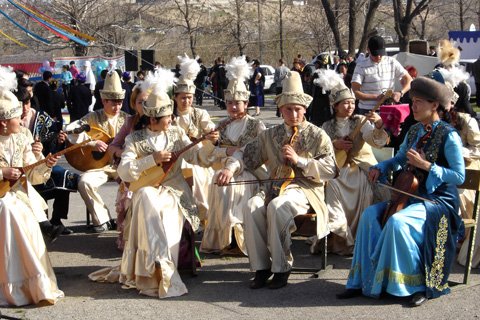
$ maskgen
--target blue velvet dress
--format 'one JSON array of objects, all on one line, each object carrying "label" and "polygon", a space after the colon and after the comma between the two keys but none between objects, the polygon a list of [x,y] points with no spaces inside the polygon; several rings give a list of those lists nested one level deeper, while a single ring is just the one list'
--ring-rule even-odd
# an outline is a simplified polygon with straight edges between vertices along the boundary
[{"label": "blue velvet dress", "polygon": [[[432,166],[429,172],[418,170],[419,181],[420,185],[417,194],[422,197],[433,200],[434,204],[410,197],[408,205],[393,215],[382,229],[380,222],[388,203],[384,202],[368,207],[363,213],[358,227],[352,264],[347,284],[347,289],[361,289],[365,296],[377,297],[383,292],[398,296],[408,296],[418,292],[425,292],[429,299],[449,292],[447,280],[454,257],[458,231],[461,227],[461,219],[458,214],[459,199],[456,186],[463,182],[465,174],[464,161],[462,157],[462,144],[458,133],[449,125],[442,121],[438,121],[433,124],[433,130],[423,149]],[[411,127],[397,154],[391,159],[380,163],[376,166],[384,178],[393,170],[397,170],[406,165],[406,152],[417,145],[417,141],[426,134],[423,124],[419,123]]]}]

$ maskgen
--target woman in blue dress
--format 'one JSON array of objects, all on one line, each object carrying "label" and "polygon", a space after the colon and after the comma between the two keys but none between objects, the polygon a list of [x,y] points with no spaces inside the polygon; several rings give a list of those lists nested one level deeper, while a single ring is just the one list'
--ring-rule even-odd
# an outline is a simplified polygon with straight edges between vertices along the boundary
[{"label": "woman in blue dress", "polygon": [[254,116],[260,116],[260,108],[264,106],[264,93],[263,88],[265,80],[264,76],[259,60],[254,59],[252,66],[254,70],[253,74],[250,79],[249,83],[249,87],[251,94],[249,104],[256,109]]},{"label": "woman in blue dress", "polygon": [[[337,296],[340,300],[362,295],[378,298],[382,292],[401,297],[412,296],[408,306],[419,306],[430,298],[435,298],[449,292],[447,280],[454,257],[458,231],[462,222],[458,214],[459,198],[456,186],[462,183],[465,177],[465,169],[462,154],[462,143],[458,132],[448,124],[440,120],[439,114],[450,101],[450,93],[446,86],[431,79],[421,77],[414,80],[411,85],[410,96],[413,102],[412,109],[415,120],[419,122],[410,128],[405,139],[395,157],[370,168],[369,177],[371,181],[384,181],[391,171],[403,169],[408,165],[413,168],[419,182],[419,186],[416,195],[429,200],[410,197],[405,207],[391,216],[383,227],[380,222],[388,205],[387,202],[372,205],[363,212],[357,232],[354,255],[345,291]],[[418,142],[421,138],[424,143],[420,150]]]}]

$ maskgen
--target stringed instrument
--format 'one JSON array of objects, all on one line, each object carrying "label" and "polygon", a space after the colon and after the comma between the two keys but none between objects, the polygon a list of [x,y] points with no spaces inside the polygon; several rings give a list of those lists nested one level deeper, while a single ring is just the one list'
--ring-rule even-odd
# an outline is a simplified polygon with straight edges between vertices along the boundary
[{"label": "stringed instrument", "polygon": [[[0,181],[0,199],[18,183],[22,181],[22,185],[26,186],[26,180],[25,174],[36,167],[47,162],[48,156],[47,158],[42,159],[35,163],[22,167],[15,167],[23,173],[18,179],[4,179]],[[61,156],[82,147],[83,146],[91,141],[101,137],[99,134],[93,134],[90,138],[78,144],[72,145],[65,149],[51,155],[51,157]]]},{"label": "stringed instrument", "polygon": [[[172,152],[172,156],[170,161],[168,161],[146,170],[141,174],[138,180],[129,183],[128,187],[129,191],[134,192],[143,187],[148,186],[158,187],[164,180],[169,172],[173,167],[175,163],[182,154],[206,139],[207,134],[203,134],[200,138],[196,139],[190,144],[179,150]],[[216,127],[212,132],[221,130],[234,121],[242,117],[237,117],[235,118],[231,118],[226,121],[222,124]]]},{"label": "stringed instrument", "polygon": [[[68,163],[74,168],[80,171],[84,172],[93,169],[98,169],[104,167],[110,163],[110,157],[107,152],[100,152],[95,150],[95,146],[88,145],[82,144],[82,147],[76,148],[74,152],[70,152],[65,156]],[[97,138],[93,140],[100,140],[108,144],[114,139],[108,134],[108,133],[101,129],[97,127],[91,127],[88,135],[91,137],[95,136]],[[68,142],[69,146],[73,144]]]},{"label": "stringed instrument", "polygon": [[[295,178],[295,174],[292,165],[289,161],[284,161],[284,163],[276,168],[271,177],[272,183],[271,189],[266,197],[265,204],[267,205],[271,200],[280,195],[284,192],[286,188]],[[288,144],[293,147],[294,144],[298,135],[298,127],[292,127],[293,132]]]},{"label": "stringed instrument", "polygon": [[[411,165],[407,165],[405,169],[396,177],[392,190],[400,190],[396,192],[392,192],[390,200],[381,220],[381,226],[384,227],[390,217],[397,212],[405,208],[411,195],[415,195],[418,189],[420,182],[424,177],[419,176],[415,167]],[[422,150],[432,133],[432,128],[430,124],[425,127],[427,133],[418,140],[415,149],[418,151]]]},{"label": "stringed instrument", "polygon": [[[342,168],[352,160],[353,156],[352,150],[351,148],[348,152],[344,150],[339,150],[335,149],[335,155],[338,167]],[[345,138],[350,141],[354,141],[354,140],[360,132],[362,128],[368,120],[367,118],[364,118],[360,124],[356,126],[354,130]],[[381,99],[377,103],[371,111],[372,112],[376,112],[385,101],[393,96],[393,90],[389,89],[385,93]]]}]

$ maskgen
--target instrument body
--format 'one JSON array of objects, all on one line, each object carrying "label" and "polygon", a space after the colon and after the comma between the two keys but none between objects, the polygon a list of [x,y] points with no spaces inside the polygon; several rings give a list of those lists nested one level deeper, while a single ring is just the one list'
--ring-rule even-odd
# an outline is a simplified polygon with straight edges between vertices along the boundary
[{"label": "instrument body", "polygon": [[[392,215],[406,207],[410,196],[405,193],[415,194],[417,192],[420,182],[415,174],[416,168],[408,164],[405,169],[396,177],[395,182],[393,188],[404,192],[392,192],[391,199],[382,217],[381,223],[382,227],[386,224],[388,220]],[[426,134],[420,138],[416,145],[416,150],[418,151],[422,150],[432,133],[432,128],[429,124],[426,127]]]},{"label": "instrument body", "polygon": [[[88,145],[83,145],[79,148],[76,148],[75,151],[66,154],[66,159],[69,164],[74,168],[80,171],[84,172],[93,169],[98,169],[104,167],[110,163],[110,155],[106,152],[100,152],[96,151],[94,146]],[[88,135],[91,137],[95,136],[97,138],[94,140],[100,140],[108,144],[114,139],[102,129],[95,127],[91,127]],[[68,142],[68,146],[72,146],[72,144]],[[88,140],[90,141],[94,139]]]},{"label": "instrument body", "polygon": [[[348,152],[344,150],[335,150],[335,155],[337,164],[339,168],[343,168],[346,164],[350,163],[354,155],[351,148]],[[348,136],[343,139],[345,139],[353,142],[359,133],[360,133],[361,129],[368,120],[367,118],[364,118],[360,124],[356,126],[354,130]],[[371,111],[376,112],[385,101],[390,98],[393,94],[393,90],[389,89],[385,93],[381,100],[380,99]]]},{"label": "instrument body", "polygon": [[[164,162],[161,164],[143,171],[139,178],[135,181],[128,183],[128,187],[129,191],[134,192],[143,187],[148,186],[158,187],[164,180],[169,172],[173,167],[175,163],[182,154],[206,139],[207,135],[205,134],[199,138],[192,141],[192,143],[179,150],[172,152],[172,156],[170,161]],[[238,118],[231,118],[213,130],[214,131],[218,131],[222,129]]]},{"label": "instrument body", "polygon": [[[36,167],[47,162],[47,157],[32,164],[23,167],[19,167],[15,168],[22,172],[22,176],[16,180],[4,179],[0,181],[0,199],[9,191],[19,182],[26,188],[26,178],[25,174]],[[81,143],[73,145],[52,155],[52,157],[60,156],[66,154],[79,148],[80,148],[94,139],[98,137],[98,138],[102,137],[98,133],[96,134],[92,134],[92,137],[90,139],[86,140]]]}]

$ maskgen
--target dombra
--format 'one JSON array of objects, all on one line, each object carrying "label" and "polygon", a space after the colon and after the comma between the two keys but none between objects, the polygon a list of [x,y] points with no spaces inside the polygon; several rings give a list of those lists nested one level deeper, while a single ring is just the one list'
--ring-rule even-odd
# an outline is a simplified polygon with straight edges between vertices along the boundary
[{"label": "dombra", "polygon": [[26,191],[26,179],[25,174],[29,171],[40,165],[45,163],[49,157],[54,157],[58,156],[65,155],[80,148],[88,143],[93,140],[100,138],[100,134],[96,133],[97,134],[92,134],[91,138],[86,140],[81,143],[73,145],[65,149],[43,159],[35,163],[22,167],[15,168],[18,169],[22,172],[22,176],[16,180],[12,179],[9,180],[5,179],[0,182],[0,198],[2,198],[8,191],[12,189],[16,185],[21,184]]},{"label": "dombra", "polygon": [[[83,145],[82,147],[78,148],[73,152],[69,152],[66,156],[67,162],[74,168],[80,171],[84,172],[93,169],[98,169],[103,167],[110,163],[110,156],[105,152],[99,152],[95,150],[95,146]],[[91,137],[96,136],[95,140],[100,140],[108,144],[114,139],[107,133],[102,129],[95,127],[91,127],[88,135]],[[69,146],[73,144],[68,142]]]}]

